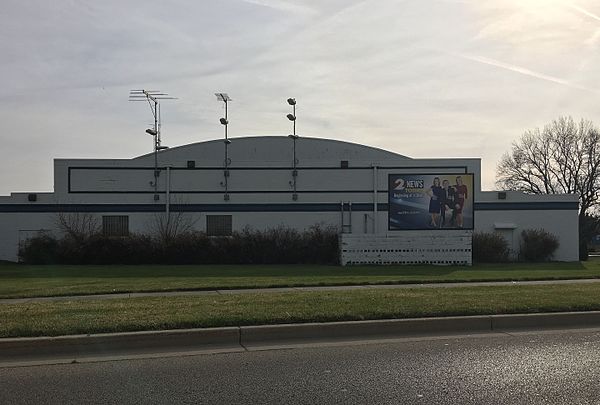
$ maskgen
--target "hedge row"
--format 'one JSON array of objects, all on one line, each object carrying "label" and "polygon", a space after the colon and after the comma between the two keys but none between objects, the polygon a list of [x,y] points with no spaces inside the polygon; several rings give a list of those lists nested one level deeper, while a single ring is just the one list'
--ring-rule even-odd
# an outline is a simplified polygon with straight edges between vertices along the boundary
[{"label": "hedge row", "polygon": [[22,262],[33,264],[335,264],[339,263],[338,234],[334,228],[323,228],[316,226],[304,232],[282,227],[263,231],[244,230],[227,237],[210,237],[200,232],[191,232],[179,235],[166,241],[144,235],[135,234],[127,237],[108,237],[98,234],[78,239],[67,236],[59,238],[47,235],[41,235],[28,240],[19,248],[19,257]]}]

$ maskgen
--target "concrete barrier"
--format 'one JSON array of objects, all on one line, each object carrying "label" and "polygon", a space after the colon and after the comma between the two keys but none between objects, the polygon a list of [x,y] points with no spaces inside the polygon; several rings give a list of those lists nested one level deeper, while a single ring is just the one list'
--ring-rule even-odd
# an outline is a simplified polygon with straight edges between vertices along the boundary
[{"label": "concrete barrier", "polygon": [[450,317],[407,319],[399,319],[341,322],[294,324],[255,326],[240,326],[241,344],[245,346],[291,344],[300,342],[305,343],[324,341],[330,341],[389,338],[437,334],[456,334],[489,332],[491,328],[490,316],[471,316],[469,317]]}]

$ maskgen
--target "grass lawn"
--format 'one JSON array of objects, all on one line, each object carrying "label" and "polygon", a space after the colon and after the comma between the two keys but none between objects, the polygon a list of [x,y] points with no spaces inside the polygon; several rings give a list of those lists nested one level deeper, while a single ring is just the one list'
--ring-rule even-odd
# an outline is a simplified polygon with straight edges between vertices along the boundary
[{"label": "grass lawn", "polygon": [[38,266],[7,264],[0,264],[0,298],[8,298],[150,291],[275,287],[294,286],[375,284],[508,280],[534,280],[600,277],[600,261],[591,261],[583,263],[547,263],[529,264],[523,263],[478,265],[471,267],[443,266],[358,266],[354,267],[303,265],[204,265],[182,266],[122,266],[118,265],[104,266]]},{"label": "grass lawn", "polygon": [[468,287],[448,289],[415,288],[398,290],[355,290],[328,292],[304,292],[263,294],[253,293],[208,296],[141,298],[106,300],[86,300],[0,305],[0,337],[37,336],[167,329],[285,323],[463,315],[568,311],[600,310],[600,284],[572,284],[568,285]]}]

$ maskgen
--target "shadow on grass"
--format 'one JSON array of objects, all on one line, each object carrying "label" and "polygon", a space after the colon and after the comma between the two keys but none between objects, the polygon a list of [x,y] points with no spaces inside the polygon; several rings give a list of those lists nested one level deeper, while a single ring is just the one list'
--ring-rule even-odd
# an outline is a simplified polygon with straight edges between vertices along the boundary
[{"label": "shadow on grass", "polygon": [[550,262],[548,263],[495,263],[477,264],[473,266],[441,266],[425,265],[391,266],[362,266],[304,265],[42,265],[4,264],[0,265],[0,278],[58,278],[63,277],[86,278],[149,278],[172,277],[199,278],[216,277],[220,278],[239,277],[328,277],[377,276],[422,277],[439,278],[455,274],[473,278],[476,274],[505,273],[536,273],[554,271],[600,270],[600,262],[587,263],[587,266],[580,262]]}]

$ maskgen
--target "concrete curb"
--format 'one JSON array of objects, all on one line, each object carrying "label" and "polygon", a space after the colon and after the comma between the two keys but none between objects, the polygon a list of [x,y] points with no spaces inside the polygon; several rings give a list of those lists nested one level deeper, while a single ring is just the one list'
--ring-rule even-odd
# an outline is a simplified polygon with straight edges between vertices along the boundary
[{"label": "concrete curb", "polygon": [[371,339],[386,339],[398,337],[416,336],[436,334],[479,333],[491,331],[491,322],[489,316],[471,316],[467,317],[452,317],[400,319],[340,322],[293,324],[250,326],[240,328],[240,341],[245,346],[258,346],[329,341]]},{"label": "concrete curb", "polygon": [[470,316],[338,322],[270,325],[158,331],[153,331],[50,337],[0,339],[0,365],[20,363],[31,361],[39,362],[62,359],[91,358],[111,358],[158,353],[175,353],[209,351],[236,351],[255,348],[329,342],[388,339],[423,336],[486,333],[518,331],[600,327],[600,311],[578,312]]},{"label": "concrete curb", "polygon": [[93,357],[107,355],[116,356],[124,354],[138,354],[174,351],[184,347],[186,350],[240,348],[239,327],[225,327],[221,328],[151,331],[82,335],[73,335],[53,337],[18,338],[0,339],[0,363],[9,361],[35,359]]}]

